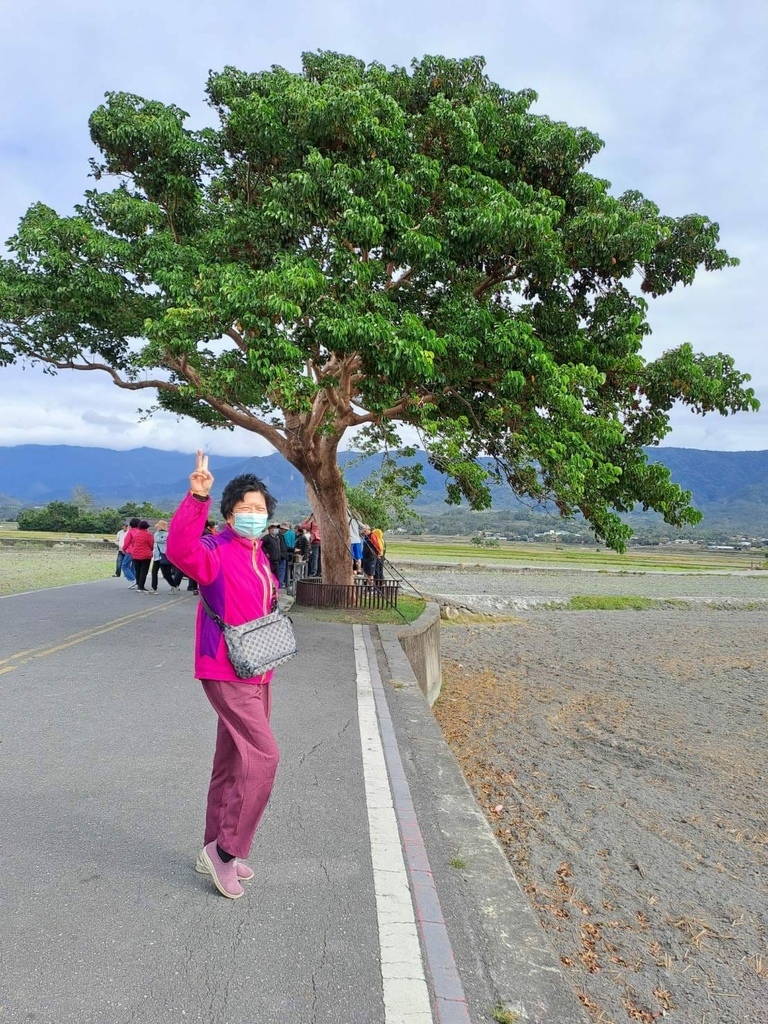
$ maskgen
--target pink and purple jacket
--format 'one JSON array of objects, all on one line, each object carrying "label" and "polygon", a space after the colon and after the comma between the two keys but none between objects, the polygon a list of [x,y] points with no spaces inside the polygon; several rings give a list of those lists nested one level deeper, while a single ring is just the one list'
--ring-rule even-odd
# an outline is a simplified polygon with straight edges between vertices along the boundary
[{"label": "pink and purple jacket", "polygon": [[[172,563],[198,582],[199,588],[212,610],[228,624],[239,625],[269,613],[277,586],[260,543],[240,536],[228,525],[219,533],[202,536],[209,513],[210,499],[201,502],[190,493],[184,498],[169,524],[166,553]],[[206,613],[200,601],[196,619],[195,678],[255,684],[270,682],[273,671],[244,680],[237,676],[229,660],[221,628]]]}]

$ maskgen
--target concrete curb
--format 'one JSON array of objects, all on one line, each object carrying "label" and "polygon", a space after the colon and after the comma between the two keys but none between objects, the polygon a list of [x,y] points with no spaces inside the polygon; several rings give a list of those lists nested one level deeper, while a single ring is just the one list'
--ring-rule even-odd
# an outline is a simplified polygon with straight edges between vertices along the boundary
[{"label": "concrete curb", "polygon": [[[440,617],[447,620],[464,615],[477,615],[491,619],[525,611],[540,609],[551,610],[568,610],[570,597],[554,596],[500,598],[493,595],[453,594],[435,594],[429,596],[440,605]],[[768,607],[768,599],[762,598],[749,599],[733,598],[716,599],[704,597],[661,597],[652,599],[654,609],[685,610],[707,608],[718,610],[760,610]]]},{"label": "concrete curb", "polygon": [[394,639],[398,641],[430,707],[439,696],[442,682],[442,668],[440,650],[440,629],[441,607],[435,599],[427,597],[427,604],[425,609],[416,621],[406,626],[379,626],[379,635],[390,640]]},{"label": "concrete curb", "polygon": [[557,958],[506,857],[476,801],[425,700],[413,670],[396,636],[380,627],[379,636],[385,662],[382,668],[386,692],[399,738],[410,753],[409,764],[419,787],[427,787],[435,821],[447,848],[459,851],[466,864],[460,874],[468,905],[476,910],[476,920],[462,923],[473,930],[482,947],[481,956],[499,1004],[532,1024],[583,1024],[589,1021],[581,1004],[562,973]]}]

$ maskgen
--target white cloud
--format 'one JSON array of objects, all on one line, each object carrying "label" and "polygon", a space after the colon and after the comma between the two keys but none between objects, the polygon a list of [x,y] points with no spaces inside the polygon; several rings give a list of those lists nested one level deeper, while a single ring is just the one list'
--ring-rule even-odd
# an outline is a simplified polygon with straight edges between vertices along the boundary
[{"label": "white cloud", "polygon": [[173,451],[194,451],[201,448],[223,455],[268,455],[274,450],[257,435],[241,429],[212,431],[186,419],[181,421],[166,412],[155,413],[151,419],[143,419],[138,409],[151,405],[151,391],[141,395],[116,388],[104,375],[97,373],[78,373],[75,380],[64,372],[52,377],[36,367],[15,367],[1,372],[0,380],[3,384],[3,400],[0,406],[0,446],[27,444],[64,444],[125,450],[144,446]]},{"label": "white cloud", "polygon": [[[596,130],[607,144],[590,169],[613,182],[614,192],[637,187],[672,215],[704,211],[720,223],[724,246],[744,260],[740,268],[702,277],[693,286],[651,304],[648,356],[686,340],[705,352],[729,351],[768,406],[768,347],[765,343],[768,203],[762,182],[768,159],[766,38],[768,34],[768,7],[758,0],[728,6],[714,0],[649,0],[641,6],[607,0],[516,2],[512,0],[414,0],[410,3],[291,0],[273,6],[240,0],[164,0],[133,0],[129,12],[97,0],[32,0],[4,6],[0,43],[0,237],[8,238],[28,204],[41,199],[66,214],[89,186],[87,118],[107,90],[126,90],[180,105],[199,123],[213,116],[202,103],[206,72],[230,64],[256,70],[277,63],[296,70],[302,50],[333,49],[400,65],[426,53],[485,54],[490,77],[511,88],[533,87],[541,96],[536,111]],[[40,441],[130,447],[143,444],[189,451],[203,441],[215,451],[249,454],[262,441],[241,431],[212,433],[165,415],[140,424],[135,408],[143,402],[90,375],[47,376],[0,368],[0,444]],[[675,413],[675,432],[665,443],[704,448],[766,448],[765,415],[703,418]]]}]

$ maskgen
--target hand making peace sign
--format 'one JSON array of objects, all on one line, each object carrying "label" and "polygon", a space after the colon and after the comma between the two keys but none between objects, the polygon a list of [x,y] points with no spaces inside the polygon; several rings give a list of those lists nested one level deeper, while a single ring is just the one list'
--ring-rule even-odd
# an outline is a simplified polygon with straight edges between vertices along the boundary
[{"label": "hand making peace sign", "polygon": [[196,454],[196,468],[190,475],[190,488],[192,493],[204,497],[208,497],[214,482],[214,478],[208,469],[208,455],[203,455],[202,451],[198,450]]}]

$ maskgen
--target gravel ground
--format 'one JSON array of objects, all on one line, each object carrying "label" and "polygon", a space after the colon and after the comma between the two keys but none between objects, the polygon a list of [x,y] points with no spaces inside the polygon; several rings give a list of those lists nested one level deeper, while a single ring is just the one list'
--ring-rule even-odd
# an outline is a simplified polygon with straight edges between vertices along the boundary
[{"label": "gravel ground", "polygon": [[[764,1024],[768,1019],[768,708],[765,665],[768,661],[768,610],[693,609],[607,612],[530,611],[496,624],[445,625],[443,629],[444,687],[434,710],[475,792],[544,925],[569,977],[596,1022],[672,1020],[687,1024]],[[599,573],[436,573],[411,570],[410,577],[426,591],[503,594],[508,597],[589,594],[637,594],[648,597],[725,597],[749,601],[767,596],[768,576],[619,575]]]}]

